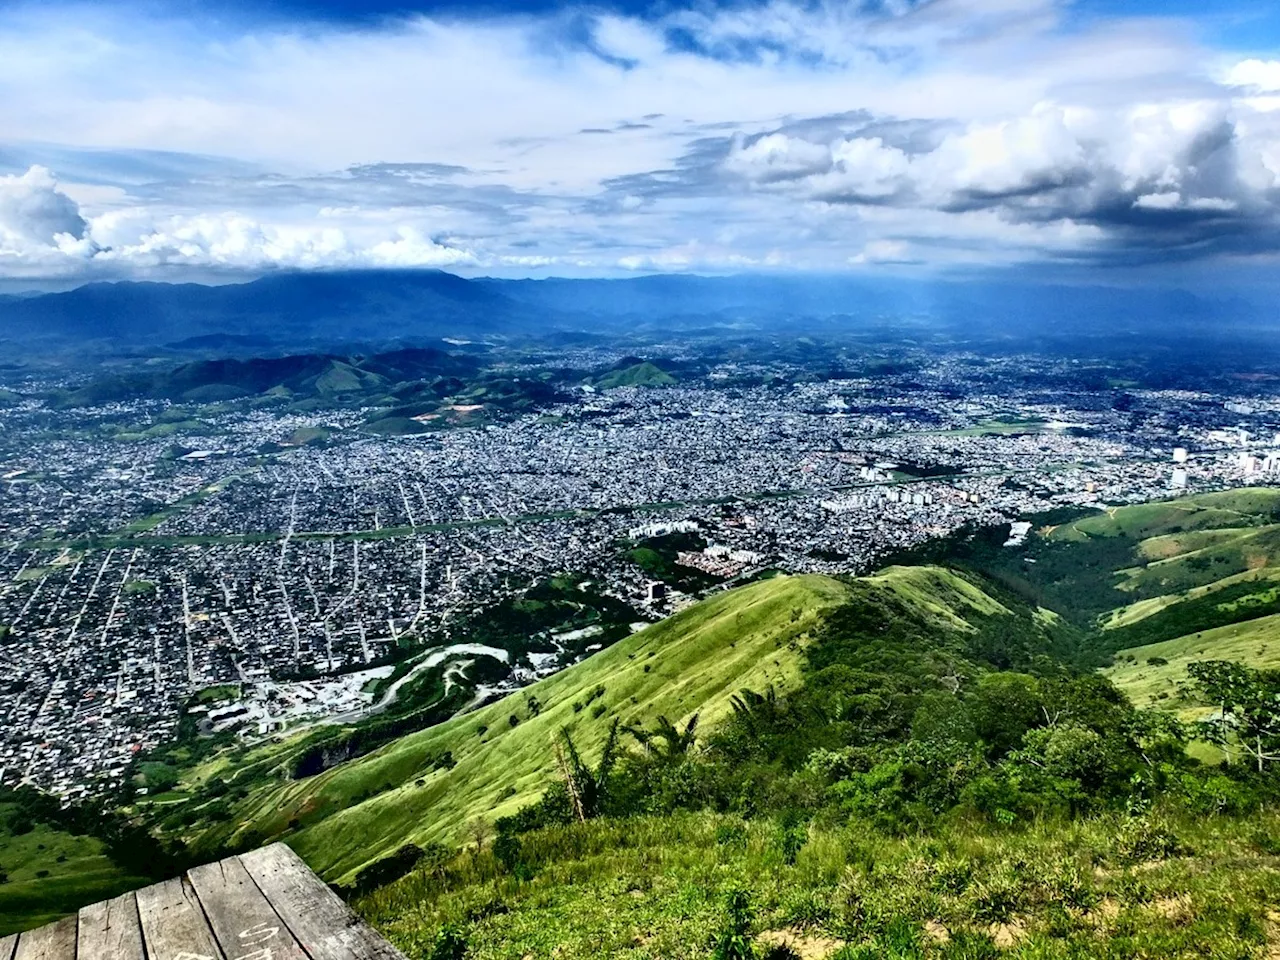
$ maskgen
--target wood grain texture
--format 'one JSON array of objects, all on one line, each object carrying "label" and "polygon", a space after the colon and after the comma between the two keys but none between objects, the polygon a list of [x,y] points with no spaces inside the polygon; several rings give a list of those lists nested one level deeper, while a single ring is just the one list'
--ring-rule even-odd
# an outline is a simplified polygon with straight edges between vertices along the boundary
[{"label": "wood grain texture", "polygon": [[343,901],[319,879],[287,845],[278,843],[240,856],[243,865],[313,960],[404,960],[403,955],[359,919]]},{"label": "wood grain texture", "polygon": [[368,926],[283,843],[192,869],[187,875],[82,908],[78,914],[28,932],[0,938],[0,960],[405,960],[404,956]]},{"label": "wood grain texture", "polygon": [[15,960],[76,960],[77,917],[74,915],[20,935],[15,952]]},{"label": "wood grain texture", "polygon": [[169,880],[137,891],[138,911],[148,960],[225,960],[205,917],[204,913],[191,882],[184,877]]},{"label": "wood grain texture", "polygon": [[130,893],[82,908],[79,913],[77,952],[77,960],[145,960],[135,893]]},{"label": "wood grain texture", "polygon": [[227,960],[308,960],[306,954],[247,871],[239,857],[232,857],[221,861],[191,869],[189,876],[214,935]]}]

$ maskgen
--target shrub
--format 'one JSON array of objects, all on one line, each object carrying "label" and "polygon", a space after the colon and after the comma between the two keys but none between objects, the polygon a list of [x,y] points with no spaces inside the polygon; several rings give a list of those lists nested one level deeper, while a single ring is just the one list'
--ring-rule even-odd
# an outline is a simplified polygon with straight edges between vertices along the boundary
[{"label": "shrub", "polygon": [[732,887],[725,893],[725,917],[720,931],[715,940],[712,956],[714,960],[755,960],[755,952],[750,930],[755,917],[748,892],[740,887]]},{"label": "shrub", "polygon": [[808,829],[807,824],[797,812],[789,811],[780,822],[777,843],[779,851],[788,865],[794,865],[801,850],[808,840]]},{"label": "shrub", "polygon": [[745,848],[747,841],[747,832],[743,824],[731,823],[723,823],[716,826],[715,837],[716,845],[740,848]]},{"label": "shrub", "polygon": [[467,950],[467,941],[460,931],[450,925],[446,925],[439,930],[426,956],[426,960],[463,960]]},{"label": "shrub", "polygon": [[1156,861],[1182,855],[1187,852],[1186,848],[1176,836],[1162,823],[1143,817],[1129,817],[1122,823],[1116,837],[1116,853],[1121,862],[1131,864]]},{"label": "shrub", "polygon": [[967,899],[974,918],[985,923],[996,923],[1008,921],[1022,904],[1022,886],[1013,868],[1005,867],[994,871],[971,887]]},{"label": "shrub", "polygon": [[1253,811],[1258,806],[1258,798],[1249,787],[1229,777],[1219,774],[1204,776],[1189,774],[1181,778],[1181,791],[1186,804],[1192,811],[1202,814],[1241,814]]}]

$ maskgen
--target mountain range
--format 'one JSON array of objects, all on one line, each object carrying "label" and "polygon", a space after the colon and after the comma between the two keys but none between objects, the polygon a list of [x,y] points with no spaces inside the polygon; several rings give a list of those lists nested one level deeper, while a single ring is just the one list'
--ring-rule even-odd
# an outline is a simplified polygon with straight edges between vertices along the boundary
[{"label": "mountain range", "polygon": [[1270,321],[1267,299],[1250,293],[1194,294],[1175,289],[1054,285],[1007,279],[908,281],[888,276],[650,276],[622,279],[469,280],[440,270],[276,273],[249,282],[212,285],[135,282],[93,283],[69,291],[0,297],[0,340],[29,349],[92,345],[117,350],[169,349],[205,353],[243,354],[276,346],[326,348],[359,343],[379,347],[441,339],[523,338],[572,331],[597,335],[669,330],[706,331],[806,326],[843,329],[941,329],[999,339],[1031,337],[1052,341],[1088,336],[1113,341],[1150,334],[1191,337],[1209,333],[1222,340],[1221,318],[1231,317],[1234,340],[1256,342],[1259,325]]}]

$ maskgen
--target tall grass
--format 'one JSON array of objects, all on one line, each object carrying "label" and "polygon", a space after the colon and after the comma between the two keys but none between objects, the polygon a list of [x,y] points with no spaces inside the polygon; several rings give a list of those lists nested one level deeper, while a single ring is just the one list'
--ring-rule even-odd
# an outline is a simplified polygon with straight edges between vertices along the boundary
[{"label": "tall grass", "polygon": [[707,813],[593,822],[537,831],[521,837],[524,871],[510,872],[485,848],[468,850],[443,867],[417,872],[360,900],[356,908],[409,956],[427,956],[442,927],[458,932],[474,960],[506,958],[710,958],[725,923],[725,895],[735,888],[748,890],[754,936],[784,932],[797,949],[846,960],[856,957],[1190,957],[1273,958],[1280,945],[1280,816],[1273,810],[1245,818],[1194,818],[1174,811],[1070,821],[1045,820],[1015,830],[957,821],[933,829],[928,836],[888,837],[861,823],[811,827],[799,852],[790,857],[784,826],[773,820],[748,821]]}]

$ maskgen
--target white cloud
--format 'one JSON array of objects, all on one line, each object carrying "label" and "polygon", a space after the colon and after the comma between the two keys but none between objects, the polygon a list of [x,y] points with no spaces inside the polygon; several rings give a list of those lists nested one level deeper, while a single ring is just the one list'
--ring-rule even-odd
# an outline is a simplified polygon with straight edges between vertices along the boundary
[{"label": "white cloud", "polygon": [[908,184],[912,164],[906,153],[900,149],[888,146],[879,138],[865,138],[859,137],[840,141],[832,145],[830,152],[832,172],[813,178],[812,193],[819,198],[853,199],[863,202],[872,202],[888,200],[901,192]]},{"label": "white cloud", "polygon": [[0,177],[0,265],[36,267],[52,275],[68,275],[84,270],[145,273],[160,268],[186,267],[250,272],[278,268],[395,267],[441,267],[475,263],[478,258],[470,250],[432,241],[415,227],[345,229],[318,221],[297,224],[264,222],[234,211],[185,216],[157,216],[145,208],[131,207],[87,218],[44,168],[34,167],[21,176]]},{"label": "white cloud", "polygon": [[946,138],[940,147],[919,163],[924,175],[924,193],[940,198],[962,194],[999,196],[1064,184],[1087,173],[1086,149],[1067,126],[1065,111],[1052,105],[1038,103],[1028,115],[990,124],[975,124],[961,134]]},{"label": "white cloud", "polygon": [[50,171],[40,166],[33,166],[20,176],[0,176],[0,251],[19,253],[26,249],[57,248],[62,236],[74,240],[82,238],[86,224],[80,215],[78,205],[63,191]]},{"label": "white cloud", "polygon": [[1280,61],[1264,61],[1256,59],[1247,59],[1232,66],[1226,73],[1224,80],[1228,85],[1248,88],[1260,92],[1280,92]]},{"label": "white cloud", "polygon": [[[61,187],[43,165],[0,178],[0,274],[179,274],[184,267],[249,272],[281,267],[426,266],[510,270],[726,269],[764,264],[833,267],[855,262],[970,262],[1180,251],[1251,253],[1280,237],[1280,61],[1244,60],[1197,45],[1187,25],[1154,18],[1062,25],[1067,0],[951,0],[873,5],[772,1],[765,4],[675,11],[653,19],[581,12],[577,22],[594,23],[592,44],[577,43],[560,17],[409,18],[373,26],[240,29],[90,8],[17,7],[0,20],[0,128],[11,142],[46,143],[80,159]],[[101,157],[137,156],[140,150],[202,156],[188,175],[116,176]],[[209,154],[230,158],[220,176]],[[689,42],[668,44],[673,29]]]},{"label": "white cloud", "polygon": [[764,183],[817,173],[829,169],[832,164],[832,152],[824,146],[778,133],[771,133],[748,144],[739,141],[724,162],[727,169],[756,183]]},{"label": "white cloud", "polygon": [[879,264],[898,264],[918,262],[916,258],[912,256],[910,244],[899,240],[882,239],[869,242],[859,253],[849,258],[849,262],[856,265]]}]

